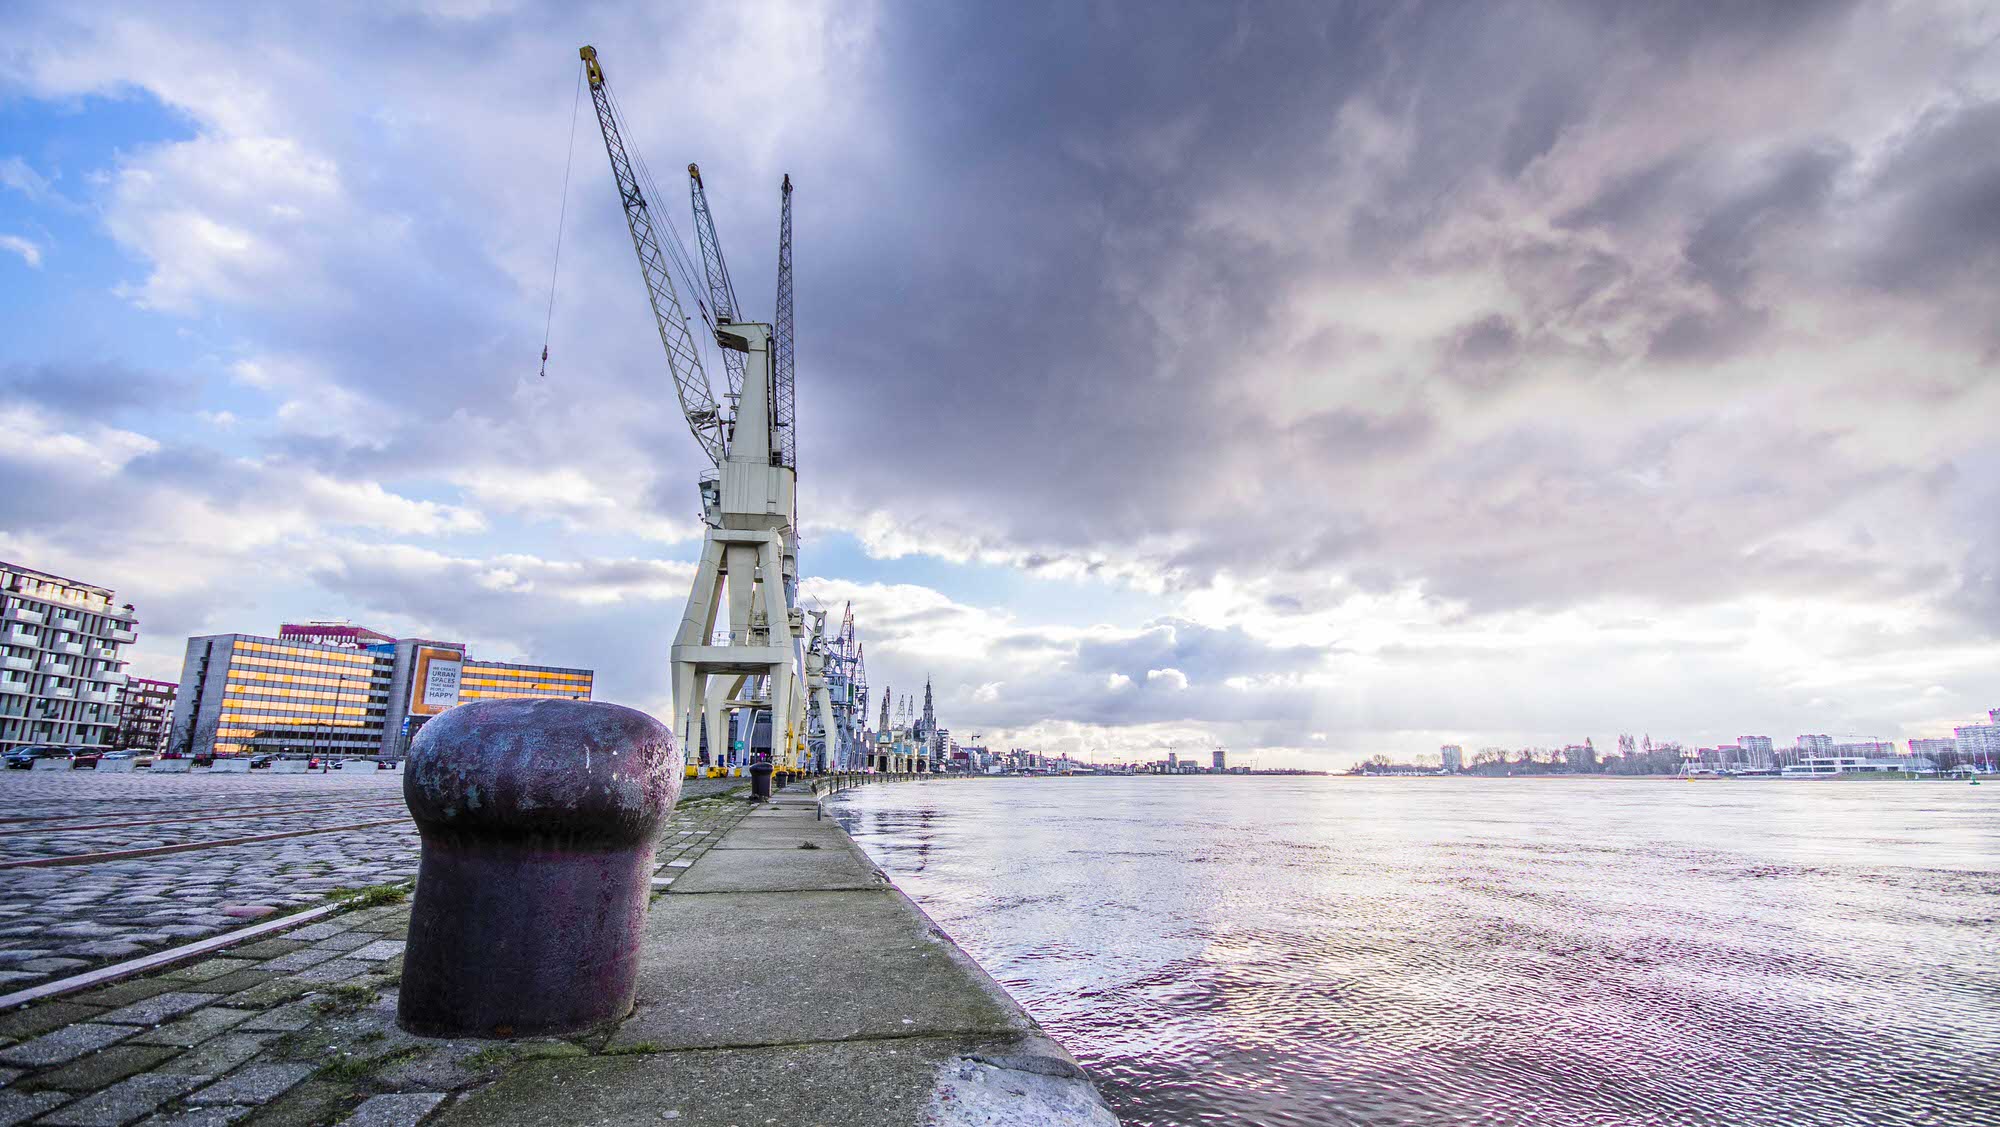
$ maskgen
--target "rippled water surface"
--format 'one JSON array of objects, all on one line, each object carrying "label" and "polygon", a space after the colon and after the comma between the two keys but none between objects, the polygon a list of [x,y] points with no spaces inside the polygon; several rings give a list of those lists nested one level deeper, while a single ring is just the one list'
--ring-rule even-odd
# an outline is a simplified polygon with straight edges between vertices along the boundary
[{"label": "rippled water surface", "polygon": [[829,804],[879,864],[1090,1069],[1125,1124],[2000,1124],[2000,785],[1868,782],[1189,778],[990,780],[867,787]]}]

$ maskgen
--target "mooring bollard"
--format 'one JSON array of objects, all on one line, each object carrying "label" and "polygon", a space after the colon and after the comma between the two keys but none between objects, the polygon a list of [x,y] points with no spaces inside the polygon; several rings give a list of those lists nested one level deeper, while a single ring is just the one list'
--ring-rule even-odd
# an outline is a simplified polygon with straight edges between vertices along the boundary
[{"label": "mooring bollard", "polygon": [[682,773],[670,730],[643,712],[607,703],[543,699],[478,701],[453,708],[426,723],[408,749],[403,796],[421,833],[421,856],[398,1003],[398,1024],[407,1031],[428,1036],[503,1037],[566,1033],[625,1016],[632,1008],[657,829],[680,793]]},{"label": "mooring bollard", "polygon": [[759,762],[750,766],[752,800],[757,801],[768,801],[772,796],[772,782],[773,768],[769,763]]}]

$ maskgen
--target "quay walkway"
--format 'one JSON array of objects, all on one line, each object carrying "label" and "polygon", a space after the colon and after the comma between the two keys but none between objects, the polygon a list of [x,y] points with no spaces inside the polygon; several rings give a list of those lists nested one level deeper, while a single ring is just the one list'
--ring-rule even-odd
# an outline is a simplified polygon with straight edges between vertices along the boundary
[{"label": "quay walkway", "polygon": [[1073,1060],[864,856],[817,802],[839,784],[823,781],[782,790],[768,803],[751,804],[741,790],[693,785],[660,833],[636,1008],[625,1020],[572,1037],[498,1041],[418,1038],[395,1026],[396,995],[410,907],[379,891],[344,910],[208,958],[0,1013],[0,1125],[196,1127],[200,1125],[643,1124],[873,1127],[1040,1124],[1116,1127],[1116,1120]]}]

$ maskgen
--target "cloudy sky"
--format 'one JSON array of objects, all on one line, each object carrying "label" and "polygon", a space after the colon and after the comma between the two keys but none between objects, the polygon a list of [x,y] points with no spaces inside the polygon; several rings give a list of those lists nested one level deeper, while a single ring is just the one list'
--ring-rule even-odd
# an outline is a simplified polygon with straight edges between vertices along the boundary
[{"label": "cloudy sky", "polygon": [[601,697],[666,712],[666,646],[697,555],[697,447],[680,419],[589,109],[578,123],[547,379],[537,376],[582,43],[593,42],[678,223],[689,231],[681,166],[701,162],[739,293],[769,316],[780,176],[796,181],[801,488],[806,590],[827,608],[855,602],[877,693],[935,678],[941,716],[959,737],[1123,757],[1223,745],[1268,764],[1343,766],[1357,755],[1612,738],[1946,734],[2000,701],[2000,15],[1982,2],[1623,4],[580,4],[443,1],[398,5],[8,4],[0,60],[0,558],[114,587],[143,616],[133,673],[176,678],[186,636],[342,616],[391,632],[468,640],[481,655],[596,667]]}]

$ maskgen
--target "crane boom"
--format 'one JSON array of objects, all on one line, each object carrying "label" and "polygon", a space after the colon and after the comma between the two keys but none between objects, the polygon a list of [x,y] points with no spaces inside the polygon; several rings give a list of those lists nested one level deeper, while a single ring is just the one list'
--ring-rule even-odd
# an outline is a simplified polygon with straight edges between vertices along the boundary
[{"label": "crane boom", "polygon": [[711,461],[719,465],[727,455],[726,421],[714,397],[694,339],[688,328],[650,213],[622,139],[605,80],[593,46],[584,46],[580,52],[616,184],[680,404],[695,437]]},{"label": "crane boom", "polygon": [[[739,321],[741,312],[721,250],[698,165],[691,162],[688,167],[693,215],[709,293],[709,308],[716,324]],[[723,352],[727,393],[732,398],[740,395],[744,376],[746,355],[726,348]]]},{"label": "crane boom", "polygon": [[783,178],[776,307],[773,352],[773,387],[774,425],[779,437],[778,464],[796,469],[792,243],[792,184],[788,174]]}]

